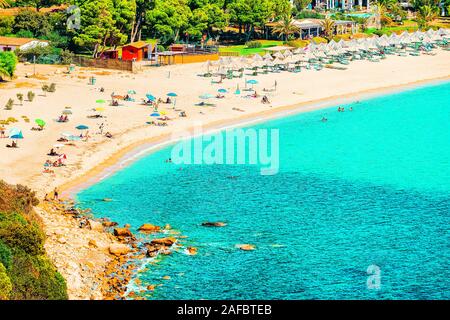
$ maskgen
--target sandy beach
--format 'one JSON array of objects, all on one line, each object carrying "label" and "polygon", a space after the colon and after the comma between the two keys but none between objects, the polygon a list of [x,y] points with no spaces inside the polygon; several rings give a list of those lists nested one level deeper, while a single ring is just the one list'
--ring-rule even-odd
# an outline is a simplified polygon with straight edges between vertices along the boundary
[{"label": "sandy beach", "polygon": [[[446,80],[450,78],[450,52],[437,49],[435,55],[408,56],[404,57],[390,56],[380,62],[358,61],[350,63],[347,70],[324,69],[320,71],[304,70],[300,73],[283,73],[244,77],[243,79],[224,80],[222,84],[213,84],[210,79],[197,76],[207,70],[203,64],[179,65],[157,68],[148,68],[137,74],[106,70],[78,68],[71,74],[65,74],[67,67],[36,65],[37,77],[24,77],[34,72],[32,65],[19,65],[16,79],[0,85],[0,105],[4,106],[9,98],[13,98],[16,102],[12,110],[0,109],[0,119],[15,118],[19,121],[9,126],[23,130],[24,139],[19,141],[19,149],[9,149],[5,147],[9,139],[0,139],[0,178],[9,183],[27,185],[36,190],[41,198],[56,187],[66,196],[124,165],[124,160],[142,150],[171,139],[172,135],[200,124],[206,129],[219,128],[248,121],[256,121],[284,115],[290,112],[303,112],[357,100],[369,95],[387,92],[404,87],[432,81]],[[106,250],[115,240],[100,232],[81,229],[67,217],[58,215],[47,207],[41,205],[39,212],[46,224],[48,253],[68,283],[70,299],[102,299],[99,289],[102,272],[112,260]],[[52,169],[55,173],[44,173],[43,165],[48,158],[47,154],[63,133],[79,134],[75,127],[81,124],[89,126],[89,141],[77,141],[60,149],[67,157],[66,166]],[[153,108],[141,104],[141,100],[148,93],[165,100],[167,92],[177,92],[176,105],[161,104],[159,110],[164,111],[170,119],[167,127],[152,126],[146,123],[155,119],[150,118]],[[249,79],[255,79],[260,82],[254,87],[258,94],[268,96],[271,104],[261,104],[261,98],[244,98],[233,94],[238,84],[242,90]],[[220,87],[229,90],[224,99],[210,99],[217,107],[206,107],[194,106],[200,101],[199,96],[206,93],[216,95]],[[112,94],[125,95],[130,89],[136,91],[135,102],[122,101],[119,107],[108,106]],[[16,93],[26,93],[31,90],[37,94],[33,102],[24,101],[23,105],[17,104]],[[92,109],[98,107],[97,99],[105,99],[103,118],[92,119],[87,117],[97,113]],[[55,122],[65,107],[69,107],[72,112],[67,123]],[[56,83],[56,92],[44,95],[40,89],[43,83]],[[36,118],[43,119],[47,124],[43,131],[30,131]],[[99,132],[100,124],[104,124],[103,133],[110,132],[114,138],[108,138]],[[96,85],[88,85],[88,78],[94,75],[97,79]],[[271,89],[276,81],[278,90],[271,92],[263,92],[264,88]],[[94,238],[98,244],[94,249],[87,243]],[[186,112],[187,118],[180,118],[178,109]],[[24,116],[30,119],[29,124],[23,121]],[[65,248],[64,243],[70,243],[70,249]],[[85,267],[91,264],[96,267]]]}]

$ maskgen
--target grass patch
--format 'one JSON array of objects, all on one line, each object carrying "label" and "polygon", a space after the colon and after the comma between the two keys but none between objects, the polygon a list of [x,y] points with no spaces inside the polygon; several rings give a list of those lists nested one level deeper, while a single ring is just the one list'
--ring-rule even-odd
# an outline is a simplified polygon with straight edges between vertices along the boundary
[{"label": "grass patch", "polygon": [[231,52],[232,53],[237,53],[241,56],[244,56],[258,54],[262,54],[264,53],[266,48],[272,47],[275,46],[283,45],[283,41],[267,40],[258,40],[258,42],[261,42],[262,46],[259,48],[248,48],[247,45],[240,45],[221,47],[219,48],[219,52],[227,53]]}]

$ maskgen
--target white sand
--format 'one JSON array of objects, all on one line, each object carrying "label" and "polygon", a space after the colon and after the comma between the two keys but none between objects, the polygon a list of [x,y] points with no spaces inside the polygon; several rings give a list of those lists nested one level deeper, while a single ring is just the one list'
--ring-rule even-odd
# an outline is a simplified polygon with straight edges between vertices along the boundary
[{"label": "white sand", "polygon": [[[55,67],[37,65],[37,72],[50,78],[46,81],[25,79],[21,75],[32,72],[33,67],[20,65],[18,72],[19,78],[13,82],[33,81],[37,84],[35,100],[31,103],[25,101],[23,106],[15,105],[12,111],[0,110],[0,119],[14,117],[20,121],[12,126],[22,129],[25,138],[19,141],[20,149],[5,149],[9,139],[0,139],[0,177],[8,182],[26,184],[42,192],[49,191],[54,187],[85,172],[127,145],[184,128],[189,128],[199,121],[205,125],[219,121],[227,122],[237,118],[267,111],[265,117],[279,107],[311,102],[305,109],[316,108],[312,102],[321,99],[340,96],[334,102],[339,103],[343,97],[370,90],[384,89],[417,82],[450,76],[450,51],[438,51],[436,56],[404,57],[390,56],[378,63],[363,61],[352,62],[345,71],[326,69],[319,71],[305,70],[297,74],[284,72],[277,74],[261,75],[256,78],[260,83],[254,87],[260,95],[263,88],[271,88],[276,80],[278,84],[277,92],[268,94],[272,105],[264,105],[257,99],[237,97],[230,92],[224,100],[212,99],[207,102],[217,103],[217,108],[193,106],[200,101],[199,95],[206,93],[216,94],[218,88],[227,88],[233,93],[238,83],[243,89],[246,79],[254,78],[247,75],[244,79],[224,80],[223,85],[211,84],[211,79],[195,76],[205,71],[201,64],[183,65],[148,69],[139,75],[112,71],[110,75],[96,75],[97,83],[94,87],[87,84],[89,76],[102,70],[79,69],[72,75],[54,75]],[[68,155],[67,167],[54,169],[55,175],[43,174],[43,163],[50,158],[46,154],[63,132],[80,133],[74,127],[80,124],[89,125],[92,138],[89,142],[76,142],[76,146],[66,146],[62,151]],[[161,105],[160,110],[166,110],[172,119],[167,127],[156,127],[147,125],[152,108],[140,105],[140,100],[149,92],[164,99],[167,92],[178,93],[177,109],[185,110],[189,118],[179,118],[169,105]],[[125,106],[116,107],[106,106],[105,119],[87,119],[86,115],[93,114],[96,99],[109,100],[111,92],[122,95],[131,89],[137,91],[136,102],[124,102]],[[28,89],[0,89],[0,107],[10,98],[15,98],[17,92],[27,93]],[[66,106],[72,107],[73,114],[68,123],[58,123],[54,121]],[[57,91],[44,97],[40,89],[42,83],[57,82]],[[116,137],[111,140],[96,134],[98,124],[106,122],[105,131],[109,131]],[[40,132],[30,130],[36,118],[44,119],[47,123],[45,130]],[[26,116],[32,121],[26,124],[20,116]],[[242,108],[245,112],[234,111],[233,107]],[[106,88],[103,94],[97,90],[101,87]]]}]

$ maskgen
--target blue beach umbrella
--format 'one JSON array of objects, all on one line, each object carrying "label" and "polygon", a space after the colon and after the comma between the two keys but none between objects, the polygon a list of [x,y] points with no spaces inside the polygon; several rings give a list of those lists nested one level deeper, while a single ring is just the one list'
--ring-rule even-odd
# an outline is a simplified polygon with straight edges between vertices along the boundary
[{"label": "blue beach umbrella", "polygon": [[76,127],[76,129],[81,130],[85,130],[89,129],[89,127],[85,125],[80,125]]},{"label": "blue beach umbrella", "polygon": [[169,97],[176,97],[179,95],[175,94],[177,93],[171,92],[166,95]]},{"label": "blue beach umbrella", "polygon": [[229,92],[225,89],[222,88],[217,91],[220,93],[225,93]]},{"label": "blue beach umbrella", "polygon": [[16,128],[12,128],[9,132],[9,138],[14,139],[23,139],[23,135],[21,130]]},{"label": "blue beach umbrella", "polygon": [[160,117],[160,114],[155,112],[156,113],[153,113],[149,116],[154,117]]},{"label": "blue beach umbrella", "polygon": [[253,85],[258,84],[258,81],[253,79],[247,81],[248,84],[252,84]]},{"label": "blue beach umbrella", "polygon": [[148,94],[145,96],[149,99],[147,100],[154,101],[156,100],[156,97],[152,96],[154,95]]}]

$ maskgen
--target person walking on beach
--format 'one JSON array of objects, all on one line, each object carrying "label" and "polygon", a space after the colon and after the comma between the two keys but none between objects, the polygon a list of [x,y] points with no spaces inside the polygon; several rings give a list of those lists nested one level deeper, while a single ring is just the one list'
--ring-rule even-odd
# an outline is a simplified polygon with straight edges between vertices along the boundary
[{"label": "person walking on beach", "polygon": [[59,194],[57,188],[55,188],[54,191],[54,195],[53,199],[55,200],[59,200]]}]

